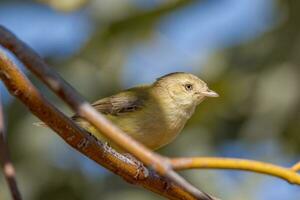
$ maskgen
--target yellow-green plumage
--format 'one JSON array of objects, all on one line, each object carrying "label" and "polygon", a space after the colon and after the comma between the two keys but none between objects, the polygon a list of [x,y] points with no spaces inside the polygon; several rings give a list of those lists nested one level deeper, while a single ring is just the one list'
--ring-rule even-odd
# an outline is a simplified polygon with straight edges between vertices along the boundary
[{"label": "yellow-green plumage", "polygon": [[[93,103],[94,108],[106,115],[106,117],[118,126],[125,132],[141,143],[152,149],[157,149],[167,144],[173,140],[183,128],[186,122],[193,113],[196,106],[207,96],[218,96],[215,92],[209,90],[204,82],[192,74],[184,73],[173,73],[157,79],[153,84],[132,88],[109,97],[104,98]],[[109,141],[87,122],[74,115],[73,119],[82,127],[88,131],[100,140],[108,142],[112,147],[117,148],[113,143]],[[192,85],[192,90],[187,88],[188,84]]]}]

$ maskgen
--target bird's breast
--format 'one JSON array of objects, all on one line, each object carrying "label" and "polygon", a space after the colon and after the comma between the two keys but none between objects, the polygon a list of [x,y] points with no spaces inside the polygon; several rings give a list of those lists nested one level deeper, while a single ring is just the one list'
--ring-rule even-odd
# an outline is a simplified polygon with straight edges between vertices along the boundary
[{"label": "bird's breast", "polygon": [[140,138],[135,138],[147,146],[152,149],[157,149],[169,143],[176,138],[176,136],[180,133],[186,122],[190,116],[184,111],[179,109],[175,106],[169,106],[169,109],[164,109],[156,108],[152,110],[145,113],[145,119],[141,121],[144,122],[138,126],[142,129],[140,129],[139,134],[135,134],[137,135],[142,134]]}]

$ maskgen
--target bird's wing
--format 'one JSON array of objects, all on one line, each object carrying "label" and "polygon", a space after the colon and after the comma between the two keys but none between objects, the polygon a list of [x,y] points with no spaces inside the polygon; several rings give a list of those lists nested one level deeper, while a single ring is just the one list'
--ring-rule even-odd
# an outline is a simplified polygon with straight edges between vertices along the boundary
[{"label": "bird's wing", "polygon": [[135,95],[127,94],[120,94],[102,99],[92,104],[93,107],[100,112],[104,114],[117,115],[123,114],[129,112],[133,112],[137,110],[142,108],[144,104],[142,99]]},{"label": "bird's wing", "polygon": [[[131,112],[133,112],[139,110],[143,108],[146,96],[142,94],[140,90],[138,88],[134,88],[109,97],[104,98],[97,101],[91,104],[95,109],[103,114],[107,114],[116,116]],[[75,120],[78,119],[78,115],[75,115],[71,118]]]}]

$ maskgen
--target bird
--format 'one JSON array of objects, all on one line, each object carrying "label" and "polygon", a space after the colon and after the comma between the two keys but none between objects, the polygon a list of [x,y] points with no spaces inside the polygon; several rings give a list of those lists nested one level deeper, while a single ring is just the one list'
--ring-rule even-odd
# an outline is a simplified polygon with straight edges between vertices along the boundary
[{"label": "bird", "polygon": [[[127,134],[150,149],[156,150],[168,144],[174,140],[182,130],[188,120],[192,115],[199,104],[208,97],[219,97],[217,93],[209,88],[205,82],[193,74],[185,72],[173,72],[157,78],[153,83],[142,85],[127,89],[116,94],[98,100],[91,104],[97,111],[103,114],[110,120]],[[90,133],[99,140],[108,144],[119,152],[124,152],[119,147],[103,135],[93,126],[88,122],[76,114],[71,118],[81,127]]]}]

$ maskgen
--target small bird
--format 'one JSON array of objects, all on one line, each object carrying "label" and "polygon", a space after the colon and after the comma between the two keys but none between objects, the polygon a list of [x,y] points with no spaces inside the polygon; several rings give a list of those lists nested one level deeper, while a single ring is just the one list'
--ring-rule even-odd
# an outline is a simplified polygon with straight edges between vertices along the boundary
[{"label": "small bird", "polygon": [[[193,74],[182,72],[175,72],[163,76],[159,78],[152,84],[139,86],[131,88],[111,96],[96,101],[92,105],[96,110],[103,114],[126,133],[136,140],[153,150],[157,150],[174,140],[181,131],[189,118],[192,116],[196,107],[207,97],[219,97],[217,93],[209,89],[206,83]],[[110,146],[121,152],[123,151],[99,132],[88,122],[76,115],[72,118],[77,124],[89,132],[101,141],[108,142]]]}]

